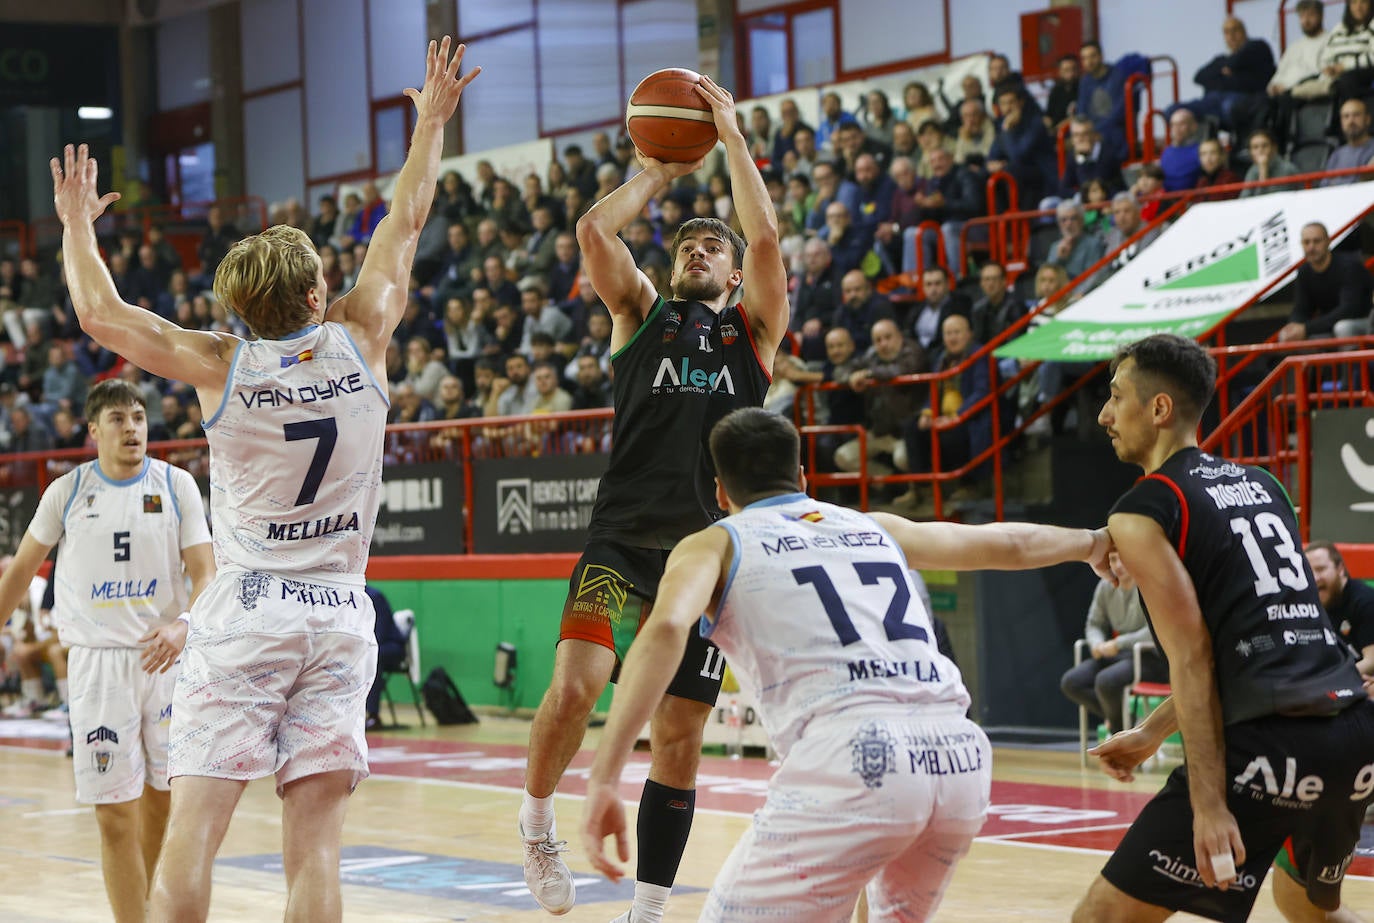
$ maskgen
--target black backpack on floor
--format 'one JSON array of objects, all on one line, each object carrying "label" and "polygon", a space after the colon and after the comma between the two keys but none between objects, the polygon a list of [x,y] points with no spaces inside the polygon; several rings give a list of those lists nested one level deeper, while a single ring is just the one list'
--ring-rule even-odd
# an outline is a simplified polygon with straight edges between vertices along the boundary
[{"label": "black backpack on floor", "polygon": [[430,671],[421,688],[421,694],[425,705],[434,716],[438,724],[446,725],[478,723],[478,719],[467,705],[456,685],[443,667],[435,667]]}]

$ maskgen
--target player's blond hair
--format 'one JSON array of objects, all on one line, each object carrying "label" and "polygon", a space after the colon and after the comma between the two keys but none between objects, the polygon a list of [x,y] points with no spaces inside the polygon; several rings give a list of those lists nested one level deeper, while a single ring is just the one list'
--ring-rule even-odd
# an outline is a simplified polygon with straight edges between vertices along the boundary
[{"label": "player's blond hair", "polygon": [[218,267],[214,281],[214,292],[224,306],[242,318],[256,337],[279,338],[306,327],[311,321],[312,309],[307,297],[309,291],[317,286],[320,259],[309,237],[299,229],[284,225],[277,225],[240,241],[231,248]]}]

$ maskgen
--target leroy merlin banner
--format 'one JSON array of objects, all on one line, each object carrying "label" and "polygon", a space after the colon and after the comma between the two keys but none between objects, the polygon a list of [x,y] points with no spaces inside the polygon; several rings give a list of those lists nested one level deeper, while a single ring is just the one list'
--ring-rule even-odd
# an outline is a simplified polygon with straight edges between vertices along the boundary
[{"label": "leroy merlin banner", "polygon": [[1374,206],[1374,182],[1320,189],[1274,193],[1250,198],[1192,206],[1152,244],[1101,285],[1045,323],[997,349],[996,356],[1022,359],[1092,361],[1112,358],[1118,347],[1152,333],[1169,332],[1195,338],[1203,335],[1301,261],[1300,230],[1306,223],[1321,222],[1334,234]]}]

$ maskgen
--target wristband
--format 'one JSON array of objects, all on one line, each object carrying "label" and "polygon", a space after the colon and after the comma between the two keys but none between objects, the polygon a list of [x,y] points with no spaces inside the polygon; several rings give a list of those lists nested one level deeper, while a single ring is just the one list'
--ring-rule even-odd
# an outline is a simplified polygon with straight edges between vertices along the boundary
[{"label": "wristband", "polygon": [[189,611],[184,611],[177,616],[177,620],[186,623],[189,629],[190,619],[190,615]]}]

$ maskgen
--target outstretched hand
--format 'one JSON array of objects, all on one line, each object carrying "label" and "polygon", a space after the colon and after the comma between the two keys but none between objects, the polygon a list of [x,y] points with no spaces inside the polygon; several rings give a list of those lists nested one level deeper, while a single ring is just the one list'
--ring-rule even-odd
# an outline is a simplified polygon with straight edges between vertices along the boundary
[{"label": "outstretched hand", "polygon": [[583,844],[591,864],[611,881],[619,881],[625,874],[625,869],[617,865],[605,854],[604,841],[607,836],[614,836],[617,853],[620,863],[629,862],[629,852],[626,821],[623,803],[615,785],[588,780],[582,830]]},{"label": "outstretched hand", "polygon": [[122,198],[118,192],[111,192],[99,197],[97,187],[98,169],[96,160],[89,156],[88,147],[85,143],[78,146],[66,145],[62,161],[54,157],[49,161],[54,183],[54,198],[57,215],[64,225],[95,222],[111,204]]},{"label": "outstretched hand", "polygon": [[1134,780],[1134,771],[1154,754],[1159,748],[1161,743],[1140,727],[1114,733],[1100,744],[1088,750],[1088,754],[1098,758],[1103,771],[1117,781],[1129,782]]},{"label": "outstretched hand", "polygon": [[422,89],[407,88],[402,92],[415,103],[418,116],[422,119],[434,117],[445,123],[453,116],[463,91],[483,69],[479,66],[458,77],[458,71],[466,49],[465,44],[458,44],[450,56],[451,38],[445,35],[441,42],[430,41],[428,46],[426,76]]},{"label": "outstretched hand", "polygon": [[719,136],[723,138],[728,134],[742,135],[736,113],[735,101],[731,93],[717,84],[708,76],[702,75],[701,80],[696,87],[696,92],[710,104]]}]

